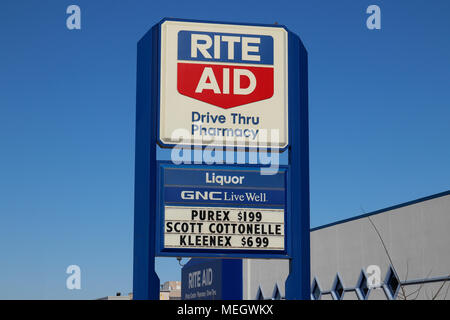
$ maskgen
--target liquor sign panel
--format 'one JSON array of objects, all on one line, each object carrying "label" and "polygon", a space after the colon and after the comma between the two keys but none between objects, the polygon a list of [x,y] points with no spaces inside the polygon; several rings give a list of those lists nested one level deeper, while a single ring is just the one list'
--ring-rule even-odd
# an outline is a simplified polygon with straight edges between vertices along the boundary
[{"label": "liquor sign panel", "polygon": [[[256,143],[260,146],[271,146],[275,148],[284,148],[288,145],[287,34],[286,29],[260,26],[201,23],[181,21],[165,21],[161,26],[161,70],[159,114],[159,139],[162,145],[186,144],[207,145],[214,138],[214,145],[231,144],[244,146]],[[276,130],[280,141],[271,141],[271,130]],[[179,140],[180,128],[186,133],[184,141]]]},{"label": "liquor sign panel", "polygon": [[161,251],[180,250],[204,250],[217,252],[234,250],[236,252],[242,251],[274,252],[283,253],[286,249],[285,245],[286,241],[285,222],[286,218],[286,169],[281,169],[277,174],[268,176],[261,175],[258,168],[220,168],[214,169],[207,166],[184,166],[162,165],[160,170],[161,178],[161,203],[162,210]]}]

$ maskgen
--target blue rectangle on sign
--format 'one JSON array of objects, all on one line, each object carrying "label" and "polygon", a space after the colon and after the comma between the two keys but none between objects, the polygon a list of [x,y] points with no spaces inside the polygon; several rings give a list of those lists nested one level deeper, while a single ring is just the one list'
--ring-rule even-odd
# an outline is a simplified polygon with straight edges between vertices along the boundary
[{"label": "blue rectangle on sign", "polygon": [[164,186],[182,186],[205,187],[218,187],[249,188],[249,187],[257,189],[261,188],[280,189],[285,189],[285,171],[281,170],[273,175],[261,175],[260,170],[240,169],[216,169],[204,168],[200,169],[181,167],[164,167]]},{"label": "blue rectangle on sign", "polygon": [[176,187],[166,187],[164,193],[166,205],[177,205],[181,204],[188,205],[210,205],[214,206],[221,205],[243,206],[268,207],[283,207],[285,202],[285,194],[284,190],[260,190],[238,189],[212,188],[177,187]]},{"label": "blue rectangle on sign", "polygon": [[250,169],[246,168],[240,169],[216,169],[208,168],[164,167],[163,175],[164,187],[164,205],[189,206],[195,205],[206,206],[258,207],[259,208],[284,208],[286,201],[285,186],[286,182],[285,171],[282,169],[277,173],[273,175],[261,175],[260,170]]},{"label": "blue rectangle on sign", "polygon": [[190,259],[187,264],[183,266],[181,274],[181,300],[242,300],[243,272],[241,259],[200,259]]},{"label": "blue rectangle on sign", "polygon": [[194,31],[180,31],[178,34],[178,60],[192,60],[199,61],[220,62],[237,63],[256,64],[273,65],[273,53],[274,49],[273,38],[267,35],[241,34],[218,33]]}]

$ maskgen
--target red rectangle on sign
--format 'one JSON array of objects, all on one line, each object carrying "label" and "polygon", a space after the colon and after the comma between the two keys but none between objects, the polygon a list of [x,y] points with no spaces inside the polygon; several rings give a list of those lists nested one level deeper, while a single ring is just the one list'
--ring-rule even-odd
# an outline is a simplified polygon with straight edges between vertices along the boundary
[{"label": "red rectangle on sign", "polygon": [[217,106],[226,109],[271,98],[274,92],[274,71],[273,67],[260,67],[236,65],[226,65],[189,63],[179,62],[177,69],[177,88],[179,93],[186,96]]}]

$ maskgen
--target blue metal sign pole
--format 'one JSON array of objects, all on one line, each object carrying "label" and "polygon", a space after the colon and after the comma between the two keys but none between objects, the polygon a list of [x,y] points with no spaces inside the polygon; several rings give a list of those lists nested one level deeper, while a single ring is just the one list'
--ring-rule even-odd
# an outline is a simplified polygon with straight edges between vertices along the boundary
[{"label": "blue metal sign pole", "polygon": [[160,281],[155,271],[155,263],[156,203],[156,138],[157,134],[156,109],[158,94],[157,77],[158,53],[157,46],[159,34],[159,28],[155,26],[138,42],[137,73],[137,89],[135,163],[135,200],[133,281],[133,299],[140,300],[159,300]]},{"label": "blue metal sign pole", "polygon": [[292,245],[289,276],[286,281],[286,300],[310,300],[310,219],[309,190],[309,139],[308,116],[308,93],[307,52],[299,37],[290,31],[288,37],[289,79],[289,104],[290,168],[290,188],[289,192],[291,199],[291,241]]}]

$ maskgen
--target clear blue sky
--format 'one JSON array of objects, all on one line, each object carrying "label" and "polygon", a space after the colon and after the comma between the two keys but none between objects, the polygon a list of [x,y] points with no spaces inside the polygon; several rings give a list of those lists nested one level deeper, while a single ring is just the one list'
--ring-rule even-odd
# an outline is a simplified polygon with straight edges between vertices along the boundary
[{"label": "clear blue sky", "polygon": [[[164,16],[236,22],[277,23],[285,25],[301,37],[309,53],[311,200],[311,227],[317,226],[436,193],[450,189],[450,1],[300,0],[282,1],[140,1],[62,0],[44,1],[2,0],[0,8],[0,298],[29,299],[89,299],[132,290],[132,262],[136,43],[147,30]],[[176,259],[158,259],[159,274],[162,281],[180,279],[180,270]],[[82,13],[82,30],[70,32],[66,27],[66,7],[71,4],[80,5]],[[82,271],[82,289],[69,291],[65,288],[66,266],[78,264]],[[366,9],[371,3],[381,6],[382,30],[371,31],[366,28]]]}]

